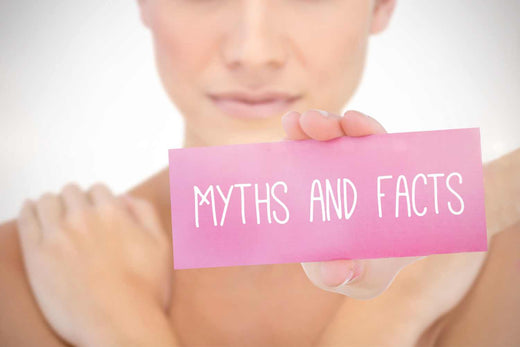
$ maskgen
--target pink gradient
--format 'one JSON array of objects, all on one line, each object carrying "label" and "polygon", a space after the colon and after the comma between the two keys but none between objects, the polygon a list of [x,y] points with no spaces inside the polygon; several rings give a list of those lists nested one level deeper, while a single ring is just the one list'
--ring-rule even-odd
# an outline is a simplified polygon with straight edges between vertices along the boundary
[{"label": "pink gradient", "polygon": [[[176,149],[169,149],[169,163],[174,269],[263,264],[415,256],[444,253],[487,251],[487,238],[485,218],[483,180],[479,128],[371,135],[362,137],[343,137],[328,141],[308,140]],[[323,182],[328,177],[336,188],[336,178],[347,178],[353,182],[357,191],[356,207],[349,219],[339,219],[331,206],[331,220],[323,221],[319,202],[314,204],[314,220],[310,222],[311,183],[315,178]],[[275,195],[286,205],[290,216],[284,225],[272,219],[268,224],[266,204],[260,204],[259,225],[255,208],[254,183],[258,184],[260,198],[266,198],[265,184],[272,185],[279,180],[287,184],[287,193],[279,185]],[[409,217],[405,197],[399,197],[399,218],[395,217],[395,197],[397,176],[404,175],[410,188],[413,178],[420,173],[428,174],[443,173],[438,179],[437,191],[438,213],[435,212],[434,182],[432,178],[417,180],[415,194],[416,210],[420,212],[426,207],[426,213],[419,217],[413,209]],[[232,188],[223,226],[219,225],[225,205],[215,187],[214,204],[208,196],[207,203],[198,206],[199,227],[195,227],[195,184],[204,193],[210,185],[219,186],[225,196],[232,185],[249,182],[252,186],[244,189],[244,214],[242,215],[240,194],[238,188]],[[453,214],[448,207],[449,202],[453,211],[460,212],[462,206],[456,196],[446,187],[445,180],[451,172],[457,172],[463,178],[461,183],[452,177],[451,188],[464,200],[464,208],[460,214]],[[279,220],[287,216],[280,204],[276,204],[271,196],[271,212],[275,212]],[[390,175],[394,178],[381,181],[381,191],[386,195],[378,199],[377,176]],[[353,194],[347,190],[347,198],[352,199]],[[213,220],[212,205],[217,211]],[[379,200],[382,216],[378,214]]]}]

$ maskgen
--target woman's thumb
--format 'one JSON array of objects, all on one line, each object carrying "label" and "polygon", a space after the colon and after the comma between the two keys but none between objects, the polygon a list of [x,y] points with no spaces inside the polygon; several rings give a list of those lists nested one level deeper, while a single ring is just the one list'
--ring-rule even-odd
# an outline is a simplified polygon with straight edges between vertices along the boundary
[{"label": "woman's thumb", "polygon": [[310,262],[302,263],[302,266],[307,276],[313,284],[322,289],[332,292],[343,294],[356,299],[371,299],[383,293],[390,285],[401,269],[424,257],[399,257],[397,258],[363,259],[345,260],[338,260],[323,262]]}]

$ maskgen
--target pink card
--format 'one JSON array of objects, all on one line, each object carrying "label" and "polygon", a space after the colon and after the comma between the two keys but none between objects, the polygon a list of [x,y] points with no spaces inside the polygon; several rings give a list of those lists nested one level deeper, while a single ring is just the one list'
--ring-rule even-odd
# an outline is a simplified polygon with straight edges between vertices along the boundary
[{"label": "pink card", "polygon": [[418,256],[440,253],[487,251],[483,180],[479,128],[447,130],[373,135],[362,137],[343,137],[328,141],[306,140],[177,149],[169,149],[169,165],[174,269],[352,259]]}]

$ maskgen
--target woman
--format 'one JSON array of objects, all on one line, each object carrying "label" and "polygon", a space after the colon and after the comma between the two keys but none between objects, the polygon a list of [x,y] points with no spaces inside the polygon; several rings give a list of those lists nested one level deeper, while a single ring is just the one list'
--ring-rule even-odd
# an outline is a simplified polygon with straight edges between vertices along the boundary
[{"label": "woman", "polygon": [[[486,166],[486,200],[489,235],[494,236],[488,253],[445,254],[425,257],[315,263],[290,264],[171,271],[169,182],[167,167],[129,192],[127,197],[115,197],[104,184],[96,184],[84,193],[76,184],[67,184],[59,194],[43,194],[37,202],[26,201],[17,220],[4,225],[0,234],[1,316],[0,341],[8,345],[58,345],[67,343],[85,345],[325,345],[415,345],[479,343],[519,343],[520,336],[511,327],[518,318],[520,276],[512,277],[513,262],[519,249],[518,195],[519,151]],[[369,36],[386,29],[396,0],[337,0],[317,1],[295,0],[140,0],[141,18],[153,35],[158,70],[167,93],[185,118],[185,147],[303,139],[327,140],[341,136],[361,136],[384,132],[384,128],[373,119],[353,110],[339,116],[361,79]],[[19,232],[20,248],[15,237]]]}]

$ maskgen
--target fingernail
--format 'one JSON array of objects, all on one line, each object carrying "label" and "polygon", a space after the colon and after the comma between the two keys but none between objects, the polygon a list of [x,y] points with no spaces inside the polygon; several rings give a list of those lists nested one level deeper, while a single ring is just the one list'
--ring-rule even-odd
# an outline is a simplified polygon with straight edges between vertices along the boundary
[{"label": "fingernail", "polygon": [[373,118],[368,115],[362,112],[354,110],[348,110],[344,112],[343,117],[348,118],[346,117],[350,117],[351,114],[355,112],[355,113],[360,114],[360,115],[365,117],[366,118]]},{"label": "fingernail", "polygon": [[327,262],[322,262],[320,266],[321,276],[324,284],[330,287],[335,288],[341,287],[347,284],[356,278],[360,276],[361,272],[361,268],[359,262],[352,260],[341,260],[337,261]]},{"label": "fingernail", "polygon": [[362,264],[358,261],[352,261],[352,267],[347,271],[344,282],[343,282],[339,285],[333,288],[338,288],[348,284],[354,280],[360,277],[362,273]]},{"label": "fingernail", "polygon": [[327,118],[331,116],[332,115],[328,112],[323,110],[318,109],[316,109],[314,110],[318,112],[325,117],[327,117]]},{"label": "fingernail", "polygon": [[295,113],[293,114],[298,114],[299,116],[299,112],[294,110],[292,110],[287,112],[281,117],[283,118],[288,116],[289,115]]},{"label": "fingernail", "polygon": [[352,280],[354,276],[354,271],[352,270],[348,270],[346,274],[344,282],[332,288],[339,288],[347,284],[352,281]]}]

